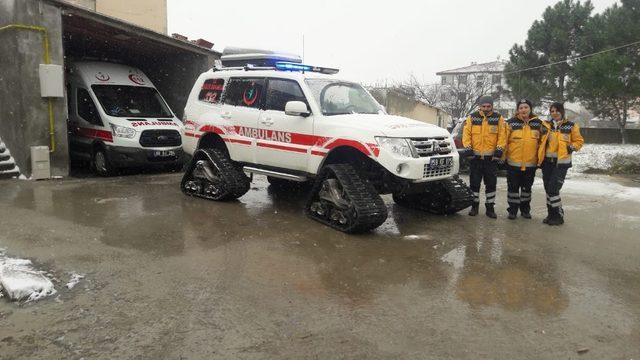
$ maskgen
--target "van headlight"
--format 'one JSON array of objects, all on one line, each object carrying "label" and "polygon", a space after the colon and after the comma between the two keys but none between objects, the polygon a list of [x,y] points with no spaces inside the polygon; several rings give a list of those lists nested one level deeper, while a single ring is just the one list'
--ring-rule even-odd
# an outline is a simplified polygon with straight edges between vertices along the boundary
[{"label": "van headlight", "polygon": [[404,157],[413,158],[414,156],[412,149],[407,139],[401,138],[375,137],[375,139],[380,147],[397,155]]},{"label": "van headlight", "polygon": [[115,125],[111,123],[110,124],[110,125],[112,129],[112,133],[117,137],[121,137],[129,139],[134,138],[136,134],[136,130],[132,128],[121,126]]}]

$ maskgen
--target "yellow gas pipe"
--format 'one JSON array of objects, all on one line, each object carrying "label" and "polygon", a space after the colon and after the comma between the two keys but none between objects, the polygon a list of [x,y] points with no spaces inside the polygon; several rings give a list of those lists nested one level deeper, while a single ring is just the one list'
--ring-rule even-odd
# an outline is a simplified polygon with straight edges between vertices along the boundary
[{"label": "yellow gas pipe", "polygon": [[[27,25],[17,24],[13,24],[1,27],[0,26],[0,31],[13,29],[42,32],[43,36],[43,47],[44,51],[43,58],[45,64],[50,64],[49,43],[49,39],[47,29],[43,27]],[[50,151],[51,153],[55,152],[56,148],[54,124],[54,119],[52,99],[47,97],[48,103],[49,124],[50,146]]]}]

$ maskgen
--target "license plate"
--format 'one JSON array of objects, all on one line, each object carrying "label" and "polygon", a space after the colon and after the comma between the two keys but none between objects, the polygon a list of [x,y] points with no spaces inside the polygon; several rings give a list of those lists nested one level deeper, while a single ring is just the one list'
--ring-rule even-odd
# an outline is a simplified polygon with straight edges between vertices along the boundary
[{"label": "license plate", "polygon": [[448,167],[452,165],[452,162],[453,158],[451,157],[442,157],[440,158],[432,158],[430,161],[429,165],[429,169],[439,169]]},{"label": "license plate", "polygon": [[175,155],[175,151],[173,150],[161,150],[159,151],[154,151],[153,156],[156,157],[162,157],[160,158],[169,157],[174,157]]}]

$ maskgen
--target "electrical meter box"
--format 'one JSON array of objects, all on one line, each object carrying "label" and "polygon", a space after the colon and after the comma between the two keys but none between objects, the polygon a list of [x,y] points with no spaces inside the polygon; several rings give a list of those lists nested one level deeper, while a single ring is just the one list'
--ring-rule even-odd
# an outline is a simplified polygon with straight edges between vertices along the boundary
[{"label": "electrical meter box", "polygon": [[31,146],[31,158],[32,180],[51,179],[50,162],[50,154],[48,146]]},{"label": "electrical meter box", "polygon": [[44,64],[39,64],[39,72],[41,95],[43,97],[50,97],[59,98],[64,97],[64,73],[62,65]]}]

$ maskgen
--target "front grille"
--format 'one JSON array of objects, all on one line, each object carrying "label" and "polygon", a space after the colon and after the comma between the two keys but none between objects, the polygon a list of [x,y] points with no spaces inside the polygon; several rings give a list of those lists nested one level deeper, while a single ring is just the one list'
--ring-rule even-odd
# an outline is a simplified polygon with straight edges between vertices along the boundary
[{"label": "front grille", "polygon": [[447,176],[451,175],[453,168],[453,162],[452,164],[444,166],[442,166],[434,168],[430,168],[430,164],[425,164],[424,167],[424,172],[423,177],[426,178],[430,178],[443,176]]},{"label": "front grille", "polygon": [[141,146],[146,147],[173,147],[182,145],[181,137],[179,132],[175,130],[146,130],[141,133],[140,142]]},{"label": "front grille", "polygon": [[428,157],[436,155],[441,155],[450,154],[452,151],[452,146],[448,138],[444,137],[435,137],[431,138],[413,138],[409,139],[419,157]]}]

